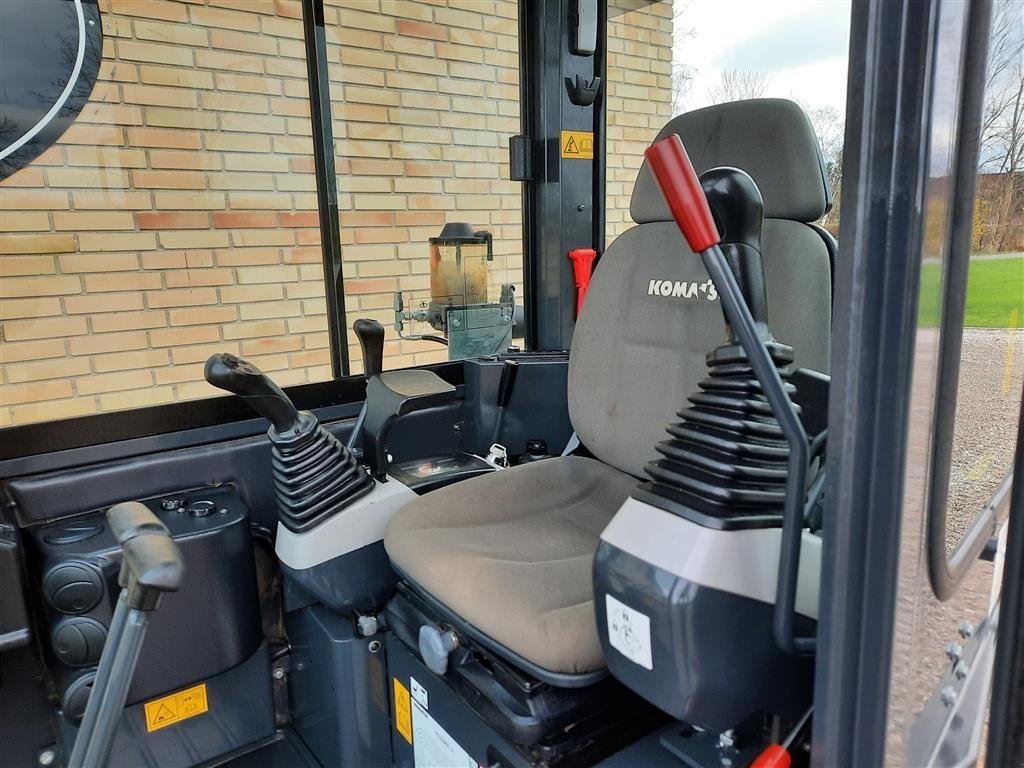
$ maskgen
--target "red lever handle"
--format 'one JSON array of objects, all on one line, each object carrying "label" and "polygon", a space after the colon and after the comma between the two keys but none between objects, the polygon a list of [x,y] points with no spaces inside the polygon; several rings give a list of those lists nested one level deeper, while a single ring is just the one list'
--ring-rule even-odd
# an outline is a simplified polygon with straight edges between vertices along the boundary
[{"label": "red lever handle", "polygon": [[762,751],[755,760],[751,763],[749,768],[789,768],[792,762],[790,754],[786,748],[777,744],[771,744]]},{"label": "red lever handle", "polygon": [[648,148],[645,153],[648,164],[674,218],[692,250],[699,253],[720,242],[720,237],[701,185],[679,136],[672,134]]}]

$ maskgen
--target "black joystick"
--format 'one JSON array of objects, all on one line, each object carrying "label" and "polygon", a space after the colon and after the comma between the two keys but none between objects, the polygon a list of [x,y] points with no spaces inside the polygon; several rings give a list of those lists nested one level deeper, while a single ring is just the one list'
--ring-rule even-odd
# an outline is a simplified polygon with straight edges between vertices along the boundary
[{"label": "black joystick", "polygon": [[383,369],[383,357],[385,330],[383,325],[376,320],[365,318],[359,318],[352,324],[361,348],[364,367],[364,374],[367,379],[380,374]]},{"label": "black joystick", "polygon": [[[727,317],[727,341],[706,355],[708,376],[699,383],[699,391],[689,396],[689,406],[677,413],[683,420],[667,426],[668,438],[656,446],[661,458],[644,467],[652,481],[641,485],[633,495],[654,505],[714,527],[726,527],[743,518],[750,524],[771,524],[780,518],[784,506],[789,451],[787,441],[736,334]],[[761,240],[763,198],[751,176],[736,168],[715,168],[701,175],[700,182],[721,238],[720,246],[749,308],[758,333],[791,396],[795,389],[788,381],[793,349],[775,340],[769,328]]]},{"label": "black joystick", "polygon": [[321,426],[313,412],[298,410],[283,391],[254,365],[231,354],[221,353],[210,356],[205,366],[205,378],[210,384],[239,396],[257,412],[272,423],[267,433],[272,443],[272,460],[275,489],[281,523],[293,531],[305,531],[330,517],[373,489],[374,481],[354,458],[349,450]]},{"label": "black joystick", "polygon": [[299,420],[299,413],[291,401],[277,385],[251,363],[228,353],[219,353],[213,355],[207,360],[204,371],[205,378],[209,384],[239,396],[254,410],[272,423],[278,433],[284,433],[293,429]]}]

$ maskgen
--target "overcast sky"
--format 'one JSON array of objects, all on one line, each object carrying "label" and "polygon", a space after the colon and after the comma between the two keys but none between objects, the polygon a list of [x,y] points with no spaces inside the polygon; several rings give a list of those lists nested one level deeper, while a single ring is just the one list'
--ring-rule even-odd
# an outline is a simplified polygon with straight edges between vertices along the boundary
[{"label": "overcast sky", "polygon": [[842,115],[845,109],[846,74],[850,16],[850,0],[674,0],[676,14],[685,29],[693,30],[693,34],[677,42],[674,57],[690,67],[694,74],[686,110],[709,105],[708,90],[719,82],[721,72],[728,69],[761,71],[769,76],[769,84],[765,96],[791,98],[813,108],[831,105]]}]

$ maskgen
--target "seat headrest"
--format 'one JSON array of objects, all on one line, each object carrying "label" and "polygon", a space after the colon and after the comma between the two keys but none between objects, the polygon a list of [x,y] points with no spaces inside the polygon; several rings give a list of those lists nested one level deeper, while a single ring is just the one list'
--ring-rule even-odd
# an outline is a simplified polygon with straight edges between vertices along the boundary
[{"label": "seat headrest", "polygon": [[[674,133],[679,135],[698,174],[717,166],[736,166],[751,175],[763,194],[766,217],[809,223],[820,218],[831,208],[832,196],[819,146],[810,122],[800,107],[791,101],[782,99],[752,99],[721,104],[685,113],[674,118],[661,130],[655,141]],[[630,208],[632,219],[638,223],[671,221],[672,217],[645,161],[636,182]]]}]

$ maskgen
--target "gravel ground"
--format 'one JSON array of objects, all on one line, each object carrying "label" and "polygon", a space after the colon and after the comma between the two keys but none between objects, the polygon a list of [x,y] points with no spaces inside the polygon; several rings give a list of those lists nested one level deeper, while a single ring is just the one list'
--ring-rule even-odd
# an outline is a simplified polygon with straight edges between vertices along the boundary
[{"label": "gravel ground", "polygon": [[947,551],[952,553],[972,524],[978,512],[996,491],[1012,467],[1024,374],[1024,330],[968,328],[964,332],[952,451],[947,516]]}]

